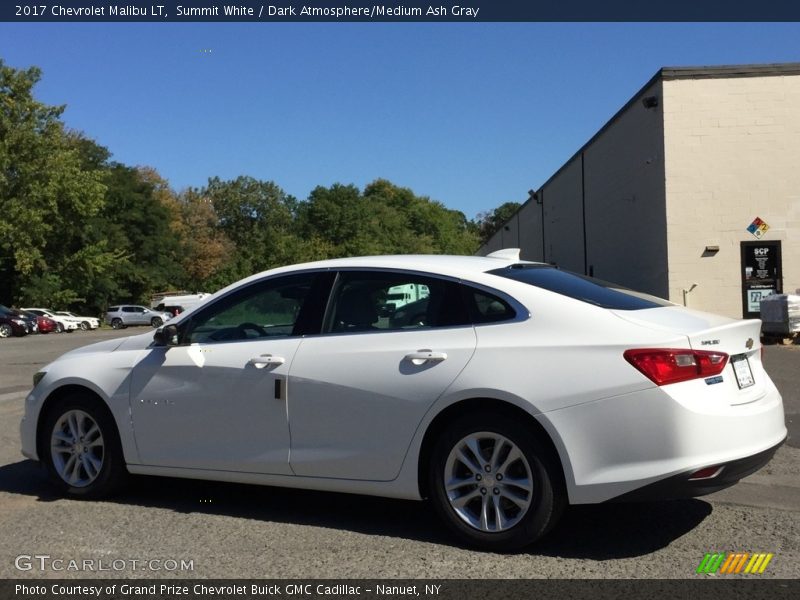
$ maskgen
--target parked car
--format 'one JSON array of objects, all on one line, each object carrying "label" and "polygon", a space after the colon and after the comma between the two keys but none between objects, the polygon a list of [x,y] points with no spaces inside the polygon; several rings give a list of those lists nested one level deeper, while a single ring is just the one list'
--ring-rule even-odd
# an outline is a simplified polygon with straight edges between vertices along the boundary
[{"label": "parked car", "polygon": [[35,315],[26,311],[12,308],[11,311],[20,318],[24,320],[26,325],[27,333],[29,334],[38,333],[38,328],[37,315]]},{"label": "parked car", "polygon": [[[543,264],[521,261],[517,253],[506,250],[485,257],[407,256],[338,259],[270,270],[234,284],[150,334],[104,341],[65,355],[36,372],[21,427],[23,455],[44,462],[55,485],[67,495],[96,498],[112,492],[128,473],[197,478],[429,500],[437,514],[461,541],[486,549],[508,552],[537,540],[555,525],[565,505],[700,496],[729,486],[766,464],[787,436],[782,398],[762,366],[758,320],[737,320],[688,309],[654,297]],[[394,320],[379,314],[391,287],[426,285],[425,303],[408,303],[414,317]]]},{"label": "parked car", "polygon": [[12,309],[0,304],[0,337],[4,338],[14,336],[23,336],[28,334],[28,325],[25,320],[18,315]]},{"label": "parked car", "polygon": [[106,314],[106,322],[115,329],[119,329],[134,325],[149,325],[155,328],[160,326],[172,317],[170,313],[158,311],[137,305],[118,305],[110,307]]},{"label": "parked car", "polygon": [[42,334],[45,334],[58,331],[58,323],[48,317],[40,316],[36,315],[37,320],[38,332]]},{"label": "parked car", "polygon": [[55,315],[67,317],[77,320],[80,329],[84,330],[97,329],[100,324],[100,320],[95,317],[80,316],[68,311],[56,311]]},{"label": "parked car", "polygon": [[38,316],[46,317],[56,322],[57,326],[57,332],[61,333],[65,331],[71,333],[79,328],[79,321],[71,317],[67,317],[59,315],[49,309],[39,308],[23,308],[22,310],[32,313]]}]

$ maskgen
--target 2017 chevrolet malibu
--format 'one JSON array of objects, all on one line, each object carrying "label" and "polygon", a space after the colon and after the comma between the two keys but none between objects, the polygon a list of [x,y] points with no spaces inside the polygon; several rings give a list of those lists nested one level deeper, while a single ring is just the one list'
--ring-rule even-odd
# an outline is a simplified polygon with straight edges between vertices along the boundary
[{"label": "2017 chevrolet malibu", "polygon": [[114,491],[127,473],[208,479],[428,500],[460,540],[485,549],[514,550],[537,540],[555,524],[565,504],[703,495],[730,485],[767,463],[786,436],[782,398],[762,366],[758,320],[741,321],[696,311],[547,265],[520,261],[516,251],[503,250],[488,257],[402,256],[338,259],[270,270],[232,285],[150,334],[101,342],[66,354],[36,373],[21,426],[23,455],[44,462],[55,484],[70,496],[97,497]]}]

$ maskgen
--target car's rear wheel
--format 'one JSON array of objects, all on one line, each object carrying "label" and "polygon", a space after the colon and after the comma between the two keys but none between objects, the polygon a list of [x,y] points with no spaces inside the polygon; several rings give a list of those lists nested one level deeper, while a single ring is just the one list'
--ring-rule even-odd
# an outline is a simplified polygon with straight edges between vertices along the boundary
[{"label": "car's rear wheel", "polygon": [[429,472],[429,488],[432,501],[439,515],[452,531],[465,543],[485,550],[498,551],[514,551],[535,542],[551,529],[559,517],[565,503],[559,468],[552,457],[535,438],[535,432],[509,417],[484,413],[462,417],[441,436],[434,446]]},{"label": "car's rear wheel", "polygon": [[153,317],[150,323],[153,328],[157,328],[161,326],[163,324],[163,320],[159,317]]},{"label": "car's rear wheel", "polygon": [[11,326],[7,324],[3,324],[1,325],[0,326],[0,338],[5,338],[9,337],[13,335],[13,330]]},{"label": "car's rear wheel", "polygon": [[121,329],[125,326],[120,318],[113,318],[111,322],[111,327],[114,329]]},{"label": "car's rear wheel", "polygon": [[40,431],[40,456],[45,463],[52,481],[65,494],[83,497],[99,497],[107,495],[118,489],[127,475],[117,429],[109,412],[99,399],[87,394],[76,393],[63,399],[47,413]]}]

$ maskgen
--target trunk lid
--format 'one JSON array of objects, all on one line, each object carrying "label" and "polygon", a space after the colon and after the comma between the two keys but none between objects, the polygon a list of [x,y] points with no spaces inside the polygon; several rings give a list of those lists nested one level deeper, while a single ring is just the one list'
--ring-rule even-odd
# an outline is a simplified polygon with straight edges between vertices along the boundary
[{"label": "trunk lid", "polygon": [[730,405],[749,403],[759,399],[766,392],[768,379],[761,362],[761,348],[760,337],[761,321],[756,319],[739,320],[676,306],[631,311],[610,311],[620,318],[647,328],[685,336],[687,340],[687,347],[698,351],[723,352],[729,356],[728,363],[719,378],[706,378],[706,384],[717,391],[723,388],[728,392]]}]

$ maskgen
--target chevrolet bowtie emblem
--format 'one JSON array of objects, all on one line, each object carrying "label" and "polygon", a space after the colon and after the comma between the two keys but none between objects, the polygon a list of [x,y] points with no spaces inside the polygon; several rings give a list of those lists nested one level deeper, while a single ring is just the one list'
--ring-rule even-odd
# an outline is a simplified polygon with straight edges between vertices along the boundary
[{"label": "chevrolet bowtie emblem", "polygon": [[750,338],[746,341],[745,345],[747,349],[752,349],[754,342],[752,338]]}]

